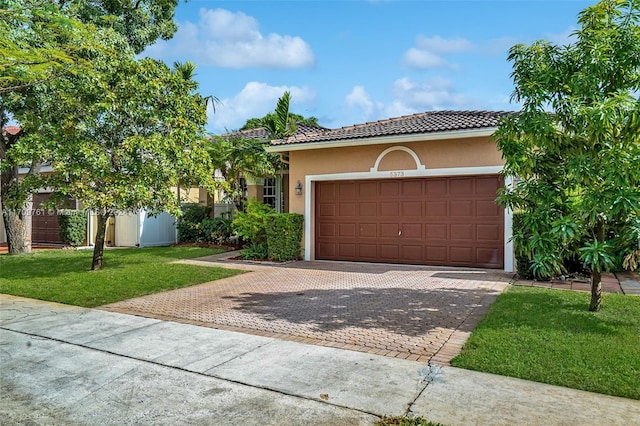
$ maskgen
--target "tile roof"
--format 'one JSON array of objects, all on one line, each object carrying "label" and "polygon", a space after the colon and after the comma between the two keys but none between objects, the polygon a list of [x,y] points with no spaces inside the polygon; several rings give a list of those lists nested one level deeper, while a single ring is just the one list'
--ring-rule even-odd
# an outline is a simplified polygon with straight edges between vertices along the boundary
[{"label": "tile roof", "polygon": [[[250,139],[254,139],[269,140],[269,135],[267,130],[262,127],[251,129],[231,132],[220,135],[220,137],[226,139],[234,137],[240,137]],[[296,123],[296,130],[293,136],[303,136],[307,134],[312,134],[321,131],[330,130],[320,126],[315,126],[300,122]]]},{"label": "tile roof", "polygon": [[453,131],[477,129],[497,127],[499,119],[506,115],[512,114],[516,112],[494,111],[432,111],[350,126],[334,129],[322,129],[309,133],[297,133],[286,139],[275,140],[271,142],[272,146],[359,139],[377,137]]},{"label": "tile roof", "polygon": [[15,136],[16,135],[20,132],[21,128],[17,126],[5,126],[4,129],[6,132],[10,134]]}]

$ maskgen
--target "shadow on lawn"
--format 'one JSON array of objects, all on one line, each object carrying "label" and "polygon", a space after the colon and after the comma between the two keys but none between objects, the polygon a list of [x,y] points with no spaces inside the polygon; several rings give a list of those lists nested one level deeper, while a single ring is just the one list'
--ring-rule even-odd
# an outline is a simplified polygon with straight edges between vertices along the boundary
[{"label": "shadow on lawn", "polygon": [[331,331],[349,327],[368,328],[383,328],[394,333],[412,336],[425,335],[429,330],[440,327],[448,329],[459,328],[464,331],[471,331],[477,324],[469,322],[461,326],[465,319],[475,310],[490,302],[493,298],[482,299],[488,295],[495,294],[484,290],[459,290],[455,289],[419,290],[403,288],[357,288],[324,290],[313,289],[300,292],[254,293],[245,293],[238,296],[227,296],[223,298],[236,302],[234,309],[257,314],[267,321],[283,320],[294,323],[310,325],[317,331]]}]

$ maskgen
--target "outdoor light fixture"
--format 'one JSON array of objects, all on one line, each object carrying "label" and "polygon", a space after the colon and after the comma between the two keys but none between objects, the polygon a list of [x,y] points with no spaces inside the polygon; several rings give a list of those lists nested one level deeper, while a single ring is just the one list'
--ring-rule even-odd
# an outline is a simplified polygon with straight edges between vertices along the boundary
[{"label": "outdoor light fixture", "polygon": [[299,179],[295,187],[295,194],[298,195],[302,195],[302,191],[303,187]]}]

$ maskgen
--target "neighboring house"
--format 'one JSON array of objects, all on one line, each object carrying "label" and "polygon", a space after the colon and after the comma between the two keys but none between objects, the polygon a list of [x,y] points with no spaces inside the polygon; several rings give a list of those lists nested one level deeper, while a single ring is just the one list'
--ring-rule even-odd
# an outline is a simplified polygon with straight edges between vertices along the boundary
[{"label": "neighboring house", "polygon": [[[115,216],[108,221],[105,242],[107,246],[129,247],[162,246],[177,243],[176,219],[167,213],[163,213],[155,217],[149,216],[145,210],[141,210],[136,213],[129,213]],[[62,244],[58,219],[57,209],[67,208],[76,209],[83,209],[81,201],[70,199],[52,209],[42,206],[48,202],[53,194],[50,189],[44,188],[33,195],[32,219],[32,242],[43,244]],[[199,188],[183,188],[175,188],[176,195],[188,203],[208,203],[206,190]],[[87,231],[85,241],[86,245],[94,245],[97,222],[96,215],[91,215],[87,225]],[[4,221],[0,221],[0,243],[7,243]],[[16,126],[6,126],[5,130],[16,135],[21,129]],[[44,165],[41,173],[52,173],[51,166]],[[29,169],[19,169],[19,176],[25,176]]]},{"label": "neighboring house", "polygon": [[511,237],[511,213],[498,206],[495,201],[499,188],[512,183],[500,175],[504,164],[501,154],[490,137],[497,128],[498,120],[509,112],[471,111],[434,111],[335,129],[323,129],[272,141],[268,151],[287,156],[289,161],[289,211],[305,215],[304,243],[304,260],[314,259],[493,268],[513,271],[514,264]]}]

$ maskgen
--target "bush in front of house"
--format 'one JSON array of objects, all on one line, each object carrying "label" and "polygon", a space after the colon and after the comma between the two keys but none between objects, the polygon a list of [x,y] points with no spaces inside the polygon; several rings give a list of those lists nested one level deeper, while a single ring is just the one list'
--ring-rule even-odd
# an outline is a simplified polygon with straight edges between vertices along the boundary
[{"label": "bush in front of house", "polygon": [[[251,246],[254,246],[267,243],[267,217],[275,213],[275,210],[268,205],[261,202],[255,199],[250,199],[246,208],[246,212],[238,212],[232,223],[233,229],[244,242]],[[259,257],[253,257],[257,259]]]},{"label": "bush in front of house", "polygon": [[182,206],[182,215],[178,220],[177,226],[178,232],[178,241],[181,242],[192,243],[205,241],[201,227],[201,223],[208,218],[211,211],[211,207],[193,203],[189,203]]},{"label": "bush in front of house", "polygon": [[300,245],[302,238],[303,230],[304,216],[296,213],[276,213],[268,216],[267,221],[268,225],[266,229],[268,253],[268,258],[277,261],[281,261],[296,260],[300,258],[300,253],[301,249]]},{"label": "bush in front of house", "polygon": [[513,213],[512,226],[514,238],[513,237],[514,247],[514,253],[516,264],[516,269],[518,274],[521,279],[533,279],[534,277],[532,270],[532,263],[528,253],[524,250],[519,242],[532,236],[525,230],[524,223],[525,211],[514,211]]},{"label": "bush in front of house", "polygon": [[219,245],[227,245],[231,244],[231,238],[233,234],[232,220],[228,218],[218,217],[204,220],[200,223],[199,230],[201,235],[202,241]]},{"label": "bush in front of house", "polygon": [[57,211],[58,222],[60,226],[60,237],[63,242],[72,246],[75,247],[82,245],[85,240],[87,227],[87,217],[83,210],[61,209]]}]

